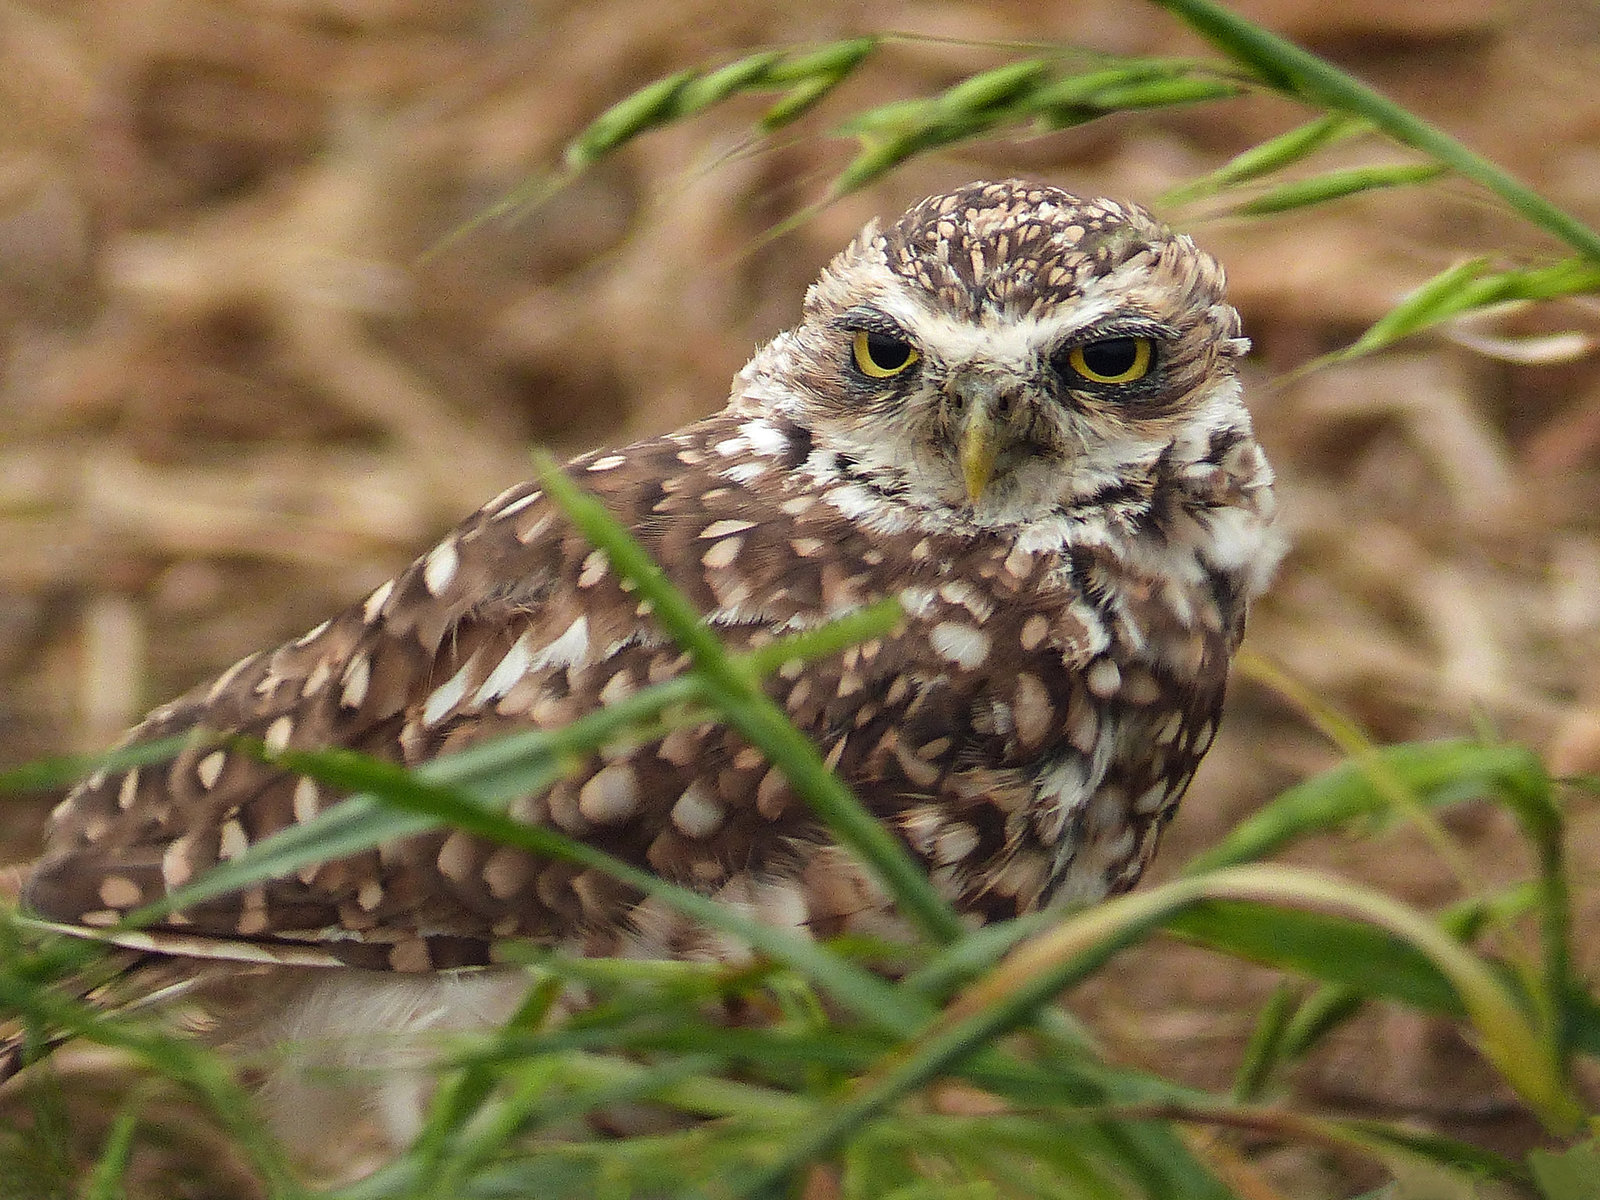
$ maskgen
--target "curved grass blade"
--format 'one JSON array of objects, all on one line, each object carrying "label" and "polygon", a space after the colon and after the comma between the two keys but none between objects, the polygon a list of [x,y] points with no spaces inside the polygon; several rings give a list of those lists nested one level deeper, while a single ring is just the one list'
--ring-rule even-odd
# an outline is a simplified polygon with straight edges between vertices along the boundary
[{"label": "curved grass blade", "polygon": [[1377,775],[1432,807],[1486,795],[1504,800],[1542,786],[1543,768],[1532,752],[1520,746],[1493,746],[1466,740],[1443,740],[1374,748],[1368,756],[1346,762],[1287,790],[1233,828],[1220,842],[1190,859],[1183,869],[1187,876],[1266,858],[1299,838],[1335,829],[1355,819],[1383,814],[1393,806],[1391,790],[1378,782]]},{"label": "curved grass blade", "polygon": [[1159,199],[1162,205],[1180,205],[1271,174],[1297,163],[1326,147],[1368,131],[1372,128],[1363,120],[1341,113],[1327,113],[1294,129],[1240,153],[1217,170],[1168,191]]},{"label": "curved grass blade", "polygon": [[7,793],[57,789],[71,784],[97,771],[116,772],[170,760],[192,743],[196,734],[180,735],[94,755],[58,757],[34,762],[0,772],[0,796]]},{"label": "curved grass blade", "polygon": [[1272,87],[1321,107],[1360,118],[1397,141],[1418,150],[1501,197],[1523,217],[1579,251],[1587,259],[1600,264],[1600,235],[1456,140],[1338,68],[1210,0],[1154,0]]},{"label": "curved grass blade", "polygon": [[1258,1101],[1284,1058],[1284,1049],[1292,1019],[1300,1007],[1297,989],[1287,983],[1281,983],[1273,990],[1258,1016],[1235,1073],[1230,1095],[1237,1104]]},{"label": "curved grass blade", "polygon": [[62,1030],[85,1041],[122,1051],[152,1066],[202,1100],[243,1153],[258,1176],[278,1200],[298,1200],[304,1195],[281,1151],[256,1116],[249,1096],[213,1053],[188,1039],[147,1029],[129,1020],[112,1018],[88,1004],[7,971],[0,971],[0,1009],[19,1014],[32,1028]]},{"label": "curved grass blade", "polygon": [[922,866],[826,766],[815,745],[793,725],[760,686],[757,676],[730,656],[697,611],[637,543],[595,500],[571,481],[549,455],[536,456],[535,470],[548,495],[591,542],[605,552],[614,570],[634,584],[665,632],[690,656],[692,669],[723,718],[774,764],[832,834],[867,864],[909,919],[938,943],[959,938],[963,928],[951,908],[935,891]]},{"label": "curved grass blade", "polygon": [[1577,991],[1570,960],[1570,901],[1562,857],[1562,820],[1550,780],[1536,754],[1521,746],[1492,746],[1459,740],[1378,748],[1287,791],[1239,825],[1217,845],[1186,863],[1185,874],[1193,876],[1225,865],[1263,858],[1298,837],[1335,827],[1356,817],[1387,812],[1398,798],[1405,804],[1437,805],[1480,796],[1492,797],[1513,811],[1534,849],[1539,872],[1536,885],[1541,929],[1542,966],[1529,964],[1518,972],[1543,1027],[1551,1031],[1562,1064],[1580,1030],[1573,1025],[1566,999]]},{"label": "curved grass blade", "polygon": [[82,1200],[120,1200],[125,1194],[123,1181],[129,1167],[141,1119],[142,1098],[136,1096],[125,1103],[116,1116],[93,1169],[83,1189]]},{"label": "curved grass blade", "polygon": [[[1167,923],[1168,931],[1208,947],[1325,981],[1315,992],[1292,1005],[1280,1028],[1266,1029],[1271,1019],[1265,1014],[1258,1026],[1260,1058],[1249,1067],[1242,1064],[1237,1078],[1253,1080],[1259,1089],[1267,1077],[1302,1059],[1321,1039],[1355,1015],[1371,999],[1388,999],[1459,1019],[1461,1009],[1450,989],[1427,960],[1382,933],[1331,915],[1277,910],[1262,920],[1259,935],[1252,935],[1251,924],[1258,916],[1247,903],[1214,902],[1198,905]],[[1469,942],[1490,919],[1487,909],[1496,908],[1499,925],[1538,907],[1536,886],[1524,883],[1492,897],[1471,900],[1452,907],[1439,917],[1439,924],[1461,942]],[[1593,1009],[1576,1002],[1585,993],[1578,988],[1568,994],[1566,1007],[1575,1051],[1600,1054],[1600,1024]],[[1356,977],[1348,965],[1359,961],[1363,987],[1347,981]],[[1345,925],[1330,936],[1325,923]],[[1507,972],[1512,982],[1524,978]]]},{"label": "curved grass blade", "polygon": [[1539,267],[1491,271],[1487,258],[1476,258],[1444,270],[1404,298],[1349,346],[1299,368],[1301,373],[1326,364],[1368,354],[1449,319],[1498,304],[1508,304],[1590,294],[1600,290],[1600,263],[1578,257]]},{"label": "curved grass blade", "polygon": [[827,1152],[890,1105],[1028,1017],[1066,987],[1088,975],[1115,952],[1199,901],[1230,899],[1343,910],[1413,945],[1451,982],[1485,1056],[1550,1129],[1569,1133],[1582,1116],[1548,1047],[1542,1045],[1518,1004],[1492,970],[1426,917],[1382,895],[1300,869],[1264,866],[1240,866],[1169,883],[1152,891],[1119,897],[1079,914],[1014,951],[988,978],[966,991],[907,1052],[890,1057],[817,1128],[807,1131],[777,1162],[740,1180],[736,1196],[763,1196],[798,1167]]},{"label": "curved grass blade", "polygon": [[1435,180],[1448,171],[1436,163],[1362,167],[1337,171],[1281,185],[1234,206],[1232,212],[1254,216],[1274,214],[1325,203],[1369,191],[1411,186]]}]

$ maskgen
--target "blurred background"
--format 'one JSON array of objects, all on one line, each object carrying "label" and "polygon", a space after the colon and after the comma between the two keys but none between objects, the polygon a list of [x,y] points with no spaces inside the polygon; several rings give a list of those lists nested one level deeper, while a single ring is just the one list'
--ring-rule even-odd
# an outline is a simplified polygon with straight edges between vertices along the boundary
[{"label": "blurred background", "polygon": [[[361,597],[478,504],[524,474],[530,444],[571,452],[672,428],[716,409],[753,348],[795,320],[804,286],[865,219],[974,178],[1019,174],[1145,202],[1310,115],[1267,97],[1126,117],[1029,140],[986,143],[921,159],[775,240],[773,226],[822,194],[853,148],[825,132],[857,108],[934,91],[1008,58],[1000,43],[1049,39],[1127,54],[1206,52],[1158,8],[1117,0],[768,5],[748,0],[457,0],[0,0],[0,765],[103,748],[151,706]],[[1529,742],[1560,772],[1600,771],[1600,379],[1592,353],[1600,312],[1575,301],[1478,319],[1371,359],[1285,379],[1299,365],[1348,343],[1411,287],[1471,255],[1511,265],[1560,251],[1473,189],[1450,182],[1259,220],[1168,214],[1224,260],[1256,351],[1246,371],[1261,438],[1278,470],[1291,553],[1247,643],[1380,742],[1481,731]],[[1600,10],[1580,0],[1250,0],[1241,11],[1335,60],[1501,164],[1591,225],[1600,220]],[[494,222],[427,253],[527,176],[553,167],[566,140],[611,102],[655,76],[784,45],[886,29],[924,35],[888,46],[808,119],[756,153],[743,153],[759,99],[645,136],[518,221]],[[1221,1086],[1273,976],[1185,946],[1141,947],[1070,999],[1115,1056]],[[1352,1024],[1295,1077],[1301,1103],[1395,1117],[1513,1149],[1533,1136],[1449,1027],[1380,1010]],[[1239,679],[1224,729],[1171,834],[1156,874],[1168,874],[1269,796],[1338,758],[1301,711],[1263,684]],[[1426,906],[1459,898],[1462,882],[1413,834],[1396,829],[1380,841],[1328,838],[1293,853]],[[1505,813],[1466,806],[1446,815],[1483,882],[1521,873]],[[1349,1165],[1297,1151],[1263,1163],[1295,1195],[1337,1194]],[[31,855],[52,796],[6,801],[0,863]],[[1574,797],[1574,878],[1592,894],[1600,837],[1593,803]],[[1401,158],[1369,143],[1335,148],[1326,165]]]}]

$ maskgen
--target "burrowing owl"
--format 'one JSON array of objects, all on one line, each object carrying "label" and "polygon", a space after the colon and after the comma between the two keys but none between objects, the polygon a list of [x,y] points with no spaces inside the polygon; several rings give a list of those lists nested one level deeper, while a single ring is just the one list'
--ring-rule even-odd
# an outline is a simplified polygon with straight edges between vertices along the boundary
[{"label": "burrowing owl", "polygon": [[[576,459],[568,470],[630,528],[736,649],[888,596],[900,596],[907,616],[892,635],[770,679],[767,689],[961,912],[982,921],[1116,892],[1134,884],[1214,733],[1231,655],[1273,561],[1271,475],[1241,400],[1235,364],[1247,347],[1215,262],[1139,207],[1010,180],[925,199],[885,230],[870,224],[807,291],[801,324],[770,342],[737,377],[726,409],[678,432]],[[684,669],[685,659],[609,567],[532,484],[496,497],[389,584],[289,645],[244,659],[215,682],[155,711],[131,736],[141,742],[198,727],[252,734],[271,748],[343,746],[414,764],[512,730],[555,727]],[[530,938],[590,955],[714,959],[737,949],[607,878],[443,831],[328,864],[180,915],[184,945],[314,947],[351,966],[288,992],[302,1008],[422,984],[393,976],[484,963],[497,939]],[[782,925],[823,937],[845,931],[896,932],[884,893],[793,796],[783,777],[727,727],[701,723],[583,762],[569,778],[511,810]],[[320,786],[211,745],[192,746],[166,765],[92,779],[62,804],[24,895],[30,909],[55,921],[97,928],[337,800]]]}]

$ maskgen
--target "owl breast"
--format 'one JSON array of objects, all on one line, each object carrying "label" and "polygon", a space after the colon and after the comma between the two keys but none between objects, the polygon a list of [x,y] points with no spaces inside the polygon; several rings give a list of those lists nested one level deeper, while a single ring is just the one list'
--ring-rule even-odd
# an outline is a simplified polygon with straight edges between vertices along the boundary
[{"label": "owl breast", "polygon": [[[926,864],[936,885],[960,909],[986,921],[1027,911],[1053,898],[1088,899],[1131,886],[1155,849],[1157,836],[1213,737],[1228,662],[1242,629],[1245,584],[1221,565],[1211,516],[1241,502],[1245,492],[1206,476],[1212,495],[1198,506],[1148,498],[1119,510],[1100,504],[1049,523],[999,530],[919,523],[812,446],[801,430],[725,416],[706,423],[690,445],[661,442],[648,485],[591,460],[584,476],[738,650],[886,597],[899,596],[906,619],[891,635],[850,648],[837,660],[793,665],[770,679],[766,689],[796,724],[811,733],[827,761]],[[800,881],[796,903],[813,933],[893,931],[871,880],[828,846],[829,836],[761,755],[724,726],[710,723],[681,729],[561,784],[531,817],[546,819],[692,886],[726,887],[739,875]],[[592,690],[660,678],[683,666],[674,648],[636,636],[603,660],[570,670],[563,689],[579,711]],[[583,821],[585,789],[608,771],[625,779],[636,806],[610,828]],[[624,585],[572,551],[573,591],[587,590],[589,615],[631,608]],[[618,910],[593,923],[614,928]]]}]

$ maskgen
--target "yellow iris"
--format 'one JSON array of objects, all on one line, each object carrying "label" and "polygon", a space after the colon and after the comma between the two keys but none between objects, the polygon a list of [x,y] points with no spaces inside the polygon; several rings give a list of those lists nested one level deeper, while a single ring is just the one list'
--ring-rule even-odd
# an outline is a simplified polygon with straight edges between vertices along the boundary
[{"label": "yellow iris", "polygon": [[867,376],[879,379],[889,378],[904,372],[917,362],[920,356],[908,343],[900,339],[866,331],[857,331],[854,336],[853,349],[855,365]]},{"label": "yellow iris", "polygon": [[1117,337],[1090,342],[1073,348],[1068,355],[1068,364],[1073,371],[1088,381],[1103,384],[1128,384],[1143,378],[1149,371],[1153,358],[1153,341],[1145,337]]}]

